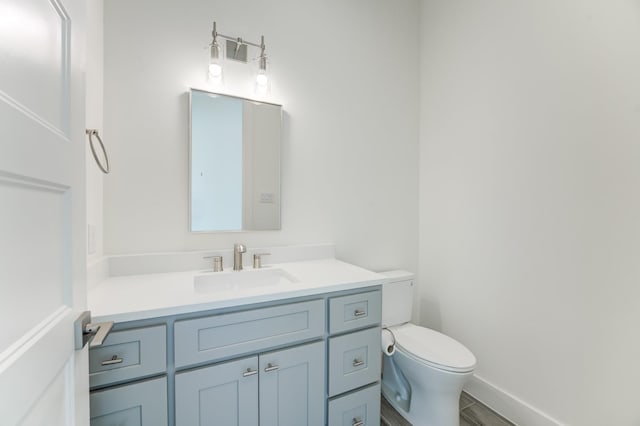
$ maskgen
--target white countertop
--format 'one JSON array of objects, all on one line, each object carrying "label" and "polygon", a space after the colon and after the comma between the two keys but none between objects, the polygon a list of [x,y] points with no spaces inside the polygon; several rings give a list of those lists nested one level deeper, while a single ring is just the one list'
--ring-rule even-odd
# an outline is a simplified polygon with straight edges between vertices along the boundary
[{"label": "white countertop", "polygon": [[[92,322],[109,321],[121,322],[221,308],[225,308],[344,290],[355,289],[382,284],[385,280],[384,276],[335,259],[316,260],[282,263],[265,267],[278,268],[295,277],[296,282],[291,284],[276,284],[268,286],[244,288],[240,286],[207,292],[196,292],[194,285],[194,277],[209,272],[204,270],[109,277],[91,288],[88,294],[88,306],[92,313]],[[244,271],[225,271],[220,274],[242,274]]]}]

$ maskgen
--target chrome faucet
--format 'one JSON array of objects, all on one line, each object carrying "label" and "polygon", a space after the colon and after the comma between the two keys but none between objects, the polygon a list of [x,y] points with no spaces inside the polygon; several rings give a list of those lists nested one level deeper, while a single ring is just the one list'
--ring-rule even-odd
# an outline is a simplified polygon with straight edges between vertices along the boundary
[{"label": "chrome faucet", "polygon": [[242,254],[246,252],[246,246],[242,244],[234,244],[234,261],[233,270],[235,271],[239,271],[243,269]]}]

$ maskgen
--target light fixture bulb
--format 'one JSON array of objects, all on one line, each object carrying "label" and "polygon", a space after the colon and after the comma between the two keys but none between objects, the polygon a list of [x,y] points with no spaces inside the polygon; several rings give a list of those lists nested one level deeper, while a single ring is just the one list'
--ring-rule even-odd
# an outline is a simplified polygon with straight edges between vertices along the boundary
[{"label": "light fixture bulb", "polygon": [[258,74],[256,76],[256,83],[259,87],[260,86],[266,87],[268,83],[268,77],[265,70],[259,70]]},{"label": "light fixture bulb", "polygon": [[255,82],[255,91],[257,94],[264,95],[270,91],[269,85],[270,86],[269,78],[267,72],[267,58],[265,54],[264,37],[262,39],[261,53],[258,59],[259,63]]},{"label": "light fixture bulb", "polygon": [[209,73],[209,77],[212,82],[217,83],[221,82],[223,75],[223,70],[220,58],[221,58],[220,47],[217,42],[214,37],[214,39],[211,45],[210,54]]},{"label": "light fixture bulb", "polygon": [[209,74],[210,78],[215,79],[220,79],[222,76],[222,67],[220,64],[216,63],[211,63],[209,66]]}]

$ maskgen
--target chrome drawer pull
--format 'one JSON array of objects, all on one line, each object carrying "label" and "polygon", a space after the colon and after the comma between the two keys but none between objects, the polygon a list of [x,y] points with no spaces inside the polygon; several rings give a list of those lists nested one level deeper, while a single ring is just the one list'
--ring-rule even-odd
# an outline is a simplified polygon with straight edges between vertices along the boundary
[{"label": "chrome drawer pull", "polygon": [[356,309],[353,316],[358,317],[366,315],[366,311],[361,309]]},{"label": "chrome drawer pull", "polygon": [[102,361],[101,364],[102,366],[106,366],[111,365],[118,364],[123,362],[123,359],[118,357],[117,355],[113,355],[111,359],[109,360]]},{"label": "chrome drawer pull", "polygon": [[245,372],[243,372],[243,377],[248,377],[254,375],[258,373],[258,370],[251,370],[251,368],[247,368]]},{"label": "chrome drawer pull", "polygon": [[363,421],[358,418],[353,418],[352,426],[363,426],[366,424]]},{"label": "chrome drawer pull", "polygon": [[267,367],[263,370],[266,372],[269,372],[274,371],[279,369],[279,366],[271,363],[268,363]]},{"label": "chrome drawer pull", "polygon": [[355,358],[353,361],[353,366],[356,367],[361,366],[365,364],[364,360]]}]

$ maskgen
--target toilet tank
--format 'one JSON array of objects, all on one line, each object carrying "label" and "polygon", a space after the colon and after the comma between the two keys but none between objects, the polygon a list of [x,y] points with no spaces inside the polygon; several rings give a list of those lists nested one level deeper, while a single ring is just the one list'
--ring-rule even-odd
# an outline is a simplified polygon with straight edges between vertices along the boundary
[{"label": "toilet tank", "polygon": [[382,286],[382,327],[388,327],[406,323],[411,320],[413,303],[414,280],[415,276],[410,272],[398,270],[380,273],[389,279]]}]

